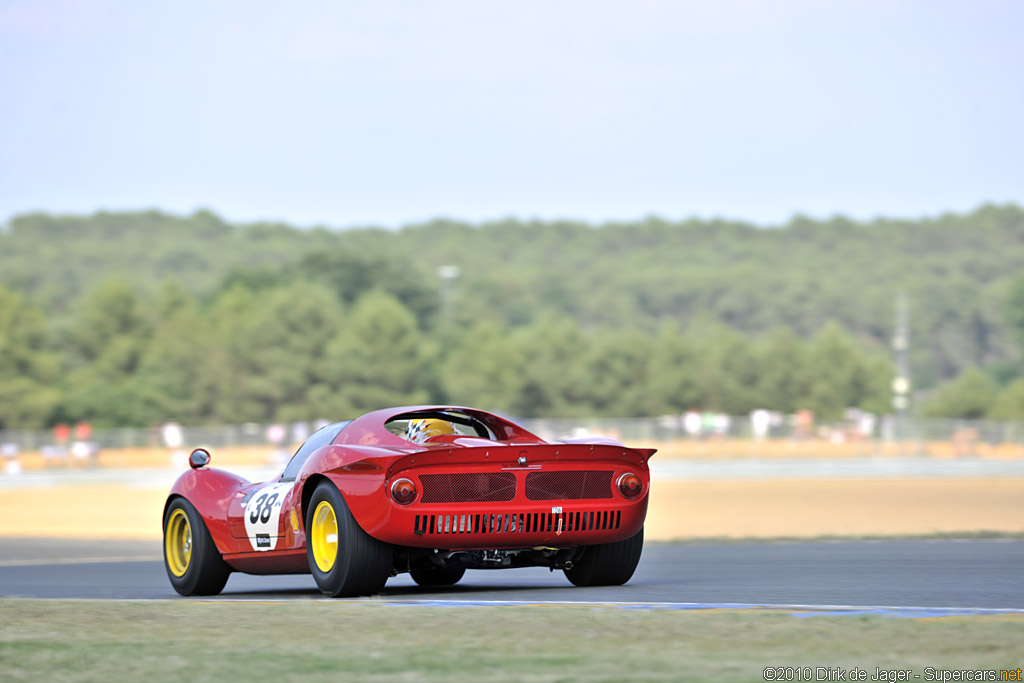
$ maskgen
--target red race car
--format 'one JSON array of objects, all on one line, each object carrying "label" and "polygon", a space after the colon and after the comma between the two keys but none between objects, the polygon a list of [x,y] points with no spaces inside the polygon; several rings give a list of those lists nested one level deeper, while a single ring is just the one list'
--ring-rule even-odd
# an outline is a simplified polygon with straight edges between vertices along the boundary
[{"label": "red race car", "polygon": [[191,468],[174,483],[163,512],[165,568],[173,588],[182,595],[219,594],[232,571],[259,574],[311,573],[323,594],[336,597],[374,594],[381,590],[389,577],[407,571],[420,586],[455,585],[468,568],[482,569],[539,566],[561,569],[576,586],[621,585],[631,578],[641,555],[650,481],[648,461],[655,449],[631,449],[612,439],[599,437],[550,443],[498,415],[463,407],[425,406],[378,410],[351,421],[334,423],[317,431],[299,448],[276,480],[255,484],[222,470],[208,468],[210,453],[200,448],[190,454]]}]

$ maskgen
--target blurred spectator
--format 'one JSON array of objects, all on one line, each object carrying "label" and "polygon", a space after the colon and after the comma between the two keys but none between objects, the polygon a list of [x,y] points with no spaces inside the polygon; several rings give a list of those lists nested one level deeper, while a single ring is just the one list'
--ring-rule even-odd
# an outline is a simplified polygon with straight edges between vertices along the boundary
[{"label": "blurred spectator", "polygon": [[67,444],[70,437],[71,429],[67,424],[59,423],[53,428],[55,444],[59,447],[66,447]]},{"label": "blurred spectator", "polygon": [[70,426],[64,423],[59,423],[53,428],[54,447],[42,447],[42,454],[47,465],[54,464],[62,464],[68,453],[68,446],[71,434],[71,430]]},{"label": "blurred spectator", "polygon": [[810,438],[813,434],[814,426],[814,413],[806,408],[796,413],[794,421],[794,433],[797,438],[802,439]]},{"label": "blurred spectator", "polygon": [[689,437],[694,438],[698,438],[701,436],[702,428],[701,414],[694,409],[690,409],[684,413],[683,419],[684,429]]},{"label": "blurred spectator", "polygon": [[5,462],[5,472],[12,475],[19,474],[23,471],[21,465],[17,460],[19,452],[17,444],[11,443],[6,443],[0,448]]},{"label": "blurred spectator", "polygon": [[976,447],[979,440],[979,430],[971,426],[962,426],[953,434],[952,438],[955,454],[959,457],[977,456]]},{"label": "blurred spectator", "polygon": [[723,413],[713,415],[713,427],[714,433],[717,437],[722,438],[727,437],[731,423],[731,417]]},{"label": "blurred spectator", "polygon": [[858,420],[858,430],[863,438],[868,439],[872,438],[874,434],[877,417],[873,414],[862,410]]},{"label": "blurred spectator", "polygon": [[164,443],[166,447],[174,450],[181,449],[183,442],[183,434],[181,426],[177,423],[173,421],[169,421],[163,425],[161,432]]},{"label": "blurred spectator", "polygon": [[843,413],[847,423],[847,438],[856,441],[873,438],[876,420],[876,415],[857,408],[849,408]]},{"label": "blurred spectator", "polygon": [[74,441],[71,447],[71,454],[77,459],[93,462],[97,459],[99,451],[97,444],[91,442],[92,430],[91,424],[86,421],[79,421],[74,428]]},{"label": "blurred spectator", "polygon": [[772,415],[768,410],[762,409],[756,409],[750,413],[751,429],[755,439],[760,441],[766,439],[770,431],[772,420]]},{"label": "blurred spectator", "polygon": [[285,437],[285,428],[279,424],[273,424],[268,427],[267,432],[267,437],[268,441],[276,446],[281,445]]},{"label": "blurred spectator", "polygon": [[171,452],[171,464],[177,467],[181,467],[185,465],[187,461],[184,451],[182,448],[184,440],[181,426],[174,421],[167,421],[161,428],[161,434],[164,444]]}]

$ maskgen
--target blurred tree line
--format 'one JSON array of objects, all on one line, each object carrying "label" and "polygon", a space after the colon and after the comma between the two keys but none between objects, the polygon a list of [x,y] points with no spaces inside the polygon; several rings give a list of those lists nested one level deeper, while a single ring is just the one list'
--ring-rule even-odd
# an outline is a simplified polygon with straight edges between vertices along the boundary
[{"label": "blurred tree line", "polygon": [[[437,401],[470,404],[523,416],[656,416],[694,408],[740,414],[761,407],[787,412],[807,407],[823,418],[836,418],[847,406],[888,413],[893,370],[889,348],[898,293],[910,299],[913,379],[927,394],[917,411],[931,415],[1024,418],[1024,377],[1017,352],[1024,338],[1024,211],[1012,204],[916,221],[815,221],[801,217],[773,229],[719,220],[670,222],[658,218],[606,224],[506,220],[477,225],[442,219],[397,230],[301,228],[280,224],[230,225],[206,210],[182,218],[157,212],[17,216],[0,230],[0,428],[37,427],[84,418],[99,426],[145,426],[169,419],[192,423],[341,418],[386,405]],[[439,268],[446,264],[460,269],[443,306]]]}]

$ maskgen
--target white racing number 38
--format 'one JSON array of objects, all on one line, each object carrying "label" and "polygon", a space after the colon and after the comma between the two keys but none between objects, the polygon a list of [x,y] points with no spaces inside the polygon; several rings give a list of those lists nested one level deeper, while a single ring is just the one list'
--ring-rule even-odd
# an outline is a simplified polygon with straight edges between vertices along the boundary
[{"label": "white racing number 38", "polygon": [[286,483],[267,486],[256,491],[249,499],[244,507],[244,521],[246,534],[254,550],[259,551],[268,551],[274,549],[278,541],[280,516],[283,502],[292,484]]}]

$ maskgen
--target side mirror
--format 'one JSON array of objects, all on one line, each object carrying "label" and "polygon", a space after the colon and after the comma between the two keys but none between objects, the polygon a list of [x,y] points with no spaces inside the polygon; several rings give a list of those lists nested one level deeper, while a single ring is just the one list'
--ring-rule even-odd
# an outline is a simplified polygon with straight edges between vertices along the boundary
[{"label": "side mirror", "polygon": [[206,450],[198,447],[197,449],[193,450],[189,457],[189,464],[192,469],[198,469],[208,465],[211,461],[210,453]]}]

